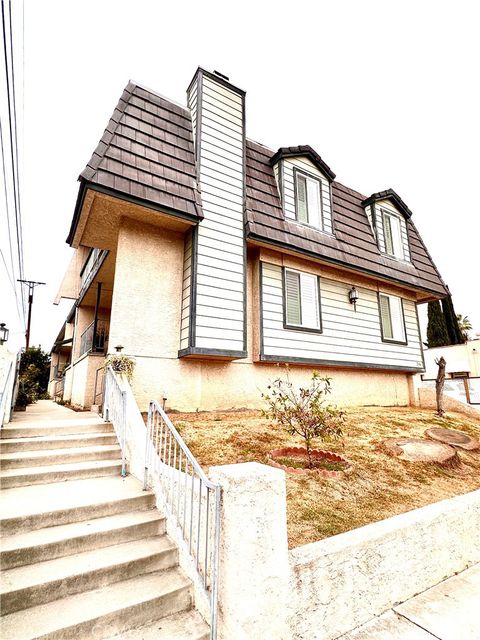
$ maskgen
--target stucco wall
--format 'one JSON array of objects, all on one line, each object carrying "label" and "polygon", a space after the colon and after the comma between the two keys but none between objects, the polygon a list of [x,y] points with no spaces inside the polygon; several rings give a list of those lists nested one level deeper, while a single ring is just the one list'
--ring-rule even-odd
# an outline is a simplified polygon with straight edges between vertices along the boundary
[{"label": "stucco wall", "polygon": [[81,358],[73,365],[72,370],[71,404],[77,406],[90,408],[93,403],[94,399],[95,378],[97,369],[102,366],[105,357],[101,354],[85,355]]},{"label": "stucco wall", "polygon": [[[124,353],[145,359],[158,358],[176,358],[179,349],[180,329],[181,296],[183,276],[183,260],[184,240],[181,234],[166,231],[125,218],[119,231],[115,276],[110,325],[109,352],[113,352],[115,345],[123,345]],[[162,373],[157,361],[156,374],[157,379]]]},{"label": "stucco wall", "polygon": [[446,373],[455,372],[469,372],[470,376],[475,377],[480,376],[480,339],[476,339],[460,345],[450,345],[442,347],[431,348],[424,351],[426,372],[424,378],[435,378],[439,369],[434,361],[442,356],[446,359]]},{"label": "stucco wall", "polygon": [[[233,408],[262,408],[261,394],[266,388],[270,381],[283,372],[276,365],[256,364],[247,361],[229,362],[217,362],[137,357],[133,383],[134,393],[141,410],[146,410],[150,399],[167,398],[167,408],[183,411],[207,410]],[[332,401],[345,405],[395,405],[404,406],[409,404],[408,376],[398,373],[352,370],[347,371],[292,365],[289,369],[292,382],[297,385],[306,384],[314,369],[333,378],[333,386]]]},{"label": "stucco wall", "polygon": [[290,553],[292,573],[290,586],[292,611],[291,618],[292,640],[330,640],[360,625],[390,608],[480,560],[480,490],[440,502],[308,545],[294,549]]}]

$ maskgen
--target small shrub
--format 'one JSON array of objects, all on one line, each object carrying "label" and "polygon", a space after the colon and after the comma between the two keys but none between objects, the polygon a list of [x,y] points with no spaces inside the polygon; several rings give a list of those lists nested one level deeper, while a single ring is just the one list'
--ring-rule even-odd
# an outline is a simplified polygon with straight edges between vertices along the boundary
[{"label": "small shrub", "polygon": [[326,396],[331,393],[331,379],[327,377],[321,377],[319,373],[314,370],[309,387],[296,389],[290,380],[288,367],[286,367],[286,380],[279,377],[270,383],[267,389],[267,393],[262,393],[262,397],[268,405],[268,409],[263,411],[264,416],[275,421],[277,425],[284,428],[292,436],[296,435],[302,438],[306,447],[309,468],[313,468],[314,465],[311,454],[313,440],[318,439],[323,441],[331,439],[338,439],[342,437],[342,426],[345,420],[345,413],[333,404],[326,404]]},{"label": "small shrub", "polygon": [[111,366],[114,371],[120,373],[124,374],[129,382],[131,382],[133,376],[133,372],[135,367],[135,359],[125,355],[119,354],[113,354],[108,356],[105,362],[105,368]]}]

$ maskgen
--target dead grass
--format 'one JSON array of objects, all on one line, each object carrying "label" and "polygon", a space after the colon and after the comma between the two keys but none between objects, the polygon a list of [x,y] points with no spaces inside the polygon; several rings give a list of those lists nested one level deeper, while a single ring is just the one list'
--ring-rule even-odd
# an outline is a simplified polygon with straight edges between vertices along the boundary
[{"label": "dead grass", "polygon": [[[294,547],[327,537],[437,501],[480,488],[480,452],[459,451],[462,465],[459,469],[449,471],[433,465],[403,462],[382,452],[379,444],[385,438],[399,436],[422,437],[427,427],[438,426],[462,430],[471,435],[480,436],[480,420],[453,413],[442,419],[435,416],[432,410],[411,408],[392,408],[368,407],[348,409],[343,442],[319,443],[318,447],[337,452],[352,462],[355,467],[351,473],[339,479],[323,478],[313,473],[302,476],[287,475],[287,507],[289,546]],[[172,414],[173,421],[193,453],[205,468],[213,465],[255,461],[266,463],[268,452],[281,446],[301,445],[299,441],[273,426],[256,411],[245,410],[232,412],[208,412]]]}]

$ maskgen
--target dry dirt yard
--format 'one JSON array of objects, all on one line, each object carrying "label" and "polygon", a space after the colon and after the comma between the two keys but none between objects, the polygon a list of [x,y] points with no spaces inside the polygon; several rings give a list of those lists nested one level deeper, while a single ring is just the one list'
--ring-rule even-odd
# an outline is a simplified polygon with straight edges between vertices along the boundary
[{"label": "dry dirt yard", "polygon": [[[453,413],[442,419],[435,416],[433,410],[398,407],[348,408],[343,442],[318,443],[317,447],[337,452],[352,462],[355,467],[351,473],[340,478],[323,478],[314,473],[299,476],[287,473],[287,508],[289,547],[294,547],[318,540],[434,502],[480,488],[480,452],[458,451],[462,465],[454,471],[433,465],[406,462],[390,456],[382,451],[378,444],[385,438],[401,436],[422,437],[427,428],[437,426],[461,430],[473,436],[480,437],[480,420]],[[273,425],[256,410],[221,412],[171,413],[170,417],[191,450],[204,468],[214,465],[252,461],[266,463],[268,451],[281,446],[303,444]]]}]

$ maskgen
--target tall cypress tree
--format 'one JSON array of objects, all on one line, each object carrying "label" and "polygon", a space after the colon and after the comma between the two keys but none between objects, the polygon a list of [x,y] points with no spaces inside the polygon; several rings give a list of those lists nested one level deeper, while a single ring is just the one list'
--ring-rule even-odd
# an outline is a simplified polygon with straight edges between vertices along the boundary
[{"label": "tall cypress tree", "polygon": [[428,316],[427,335],[428,347],[430,348],[449,345],[450,341],[444,315],[439,301],[428,302]]},{"label": "tall cypress tree", "polygon": [[463,344],[465,341],[464,337],[459,327],[458,322],[453,305],[451,294],[449,294],[446,298],[442,299],[442,307],[447,329],[451,344]]}]

